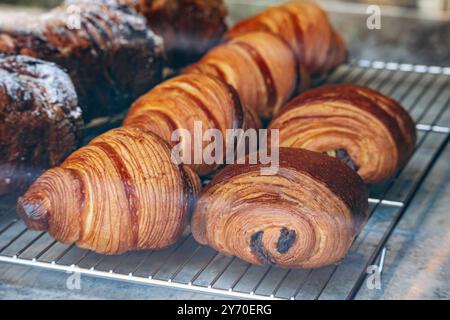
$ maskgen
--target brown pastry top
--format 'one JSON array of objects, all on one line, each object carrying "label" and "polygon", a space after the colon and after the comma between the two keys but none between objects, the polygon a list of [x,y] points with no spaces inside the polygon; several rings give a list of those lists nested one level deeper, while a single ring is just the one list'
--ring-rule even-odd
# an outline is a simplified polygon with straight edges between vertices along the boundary
[{"label": "brown pastry top", "polygon": [[[279,148],[280,168],[285,169],[289,169],[302,172],[325,185],[352,209],[355,219],[355,228],[357,229],[366,218],[367,208],[367,191],[363,181],[352,169],[345,165],[338,159],[322,155],[322,154],[302,149],[290,148]],[[203,193],[207,193],[209,188],[216,188],[221,184],[226,183],[236,176],[252,172],[260,171],[262,164],[231,164],[226,167],[215,175],[211,183],[206,186]]]},{"label": "brown pastry top", "polygon": [[148,29],[145,19],[132,9],[125,7],[118,8],[101,3],[75,2],[77,10],[72,11],[71,6],[65,4],[37,17],[30,18],[19,25],[13,22],[0,23],[0,52],[28,55],[57,63],[67,69],[77,90],[85,119],[115,113],[128,107],[132,100],[152,87],[155,83],[160,81],[162,65],[162,40]]}]

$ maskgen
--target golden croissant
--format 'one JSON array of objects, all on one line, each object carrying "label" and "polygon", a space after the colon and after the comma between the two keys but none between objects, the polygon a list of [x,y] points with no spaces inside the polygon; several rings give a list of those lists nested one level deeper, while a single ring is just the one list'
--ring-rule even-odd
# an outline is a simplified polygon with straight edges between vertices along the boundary
[{"label": "golden croissant", "polygon": [[[297,87],[300,71],[292,51],[285,42],[273,35],[263,32],[256,32],[237,37],[213,49],[208,53],[197,63],[185,69],[184,73],[191,73],[208,74],[218,77],[231,85],[239,94],[243,105],[254,111],[263,119],[270,119],[274,112],[290,99]],[[303,82],[307,82],[307,75],[304,74]]]},{"label": "golden croissant", "polygon": [[44,173],[18,202],[17,211],[29,227],[36,230],[45,230],[58,241],[69,244],[74,243],[81,247],[105,254],[119,254],[129,250],[165,248],[177,241],[187,226],[189,215],[199,189],[199,179],[188,167],[178,166],[171,162],[170,146],[156,135],[144,132],[136,128],[120,128],[108,132],[92,141],[89,145],[75,152],[61,165]]},{"label": "golden croissant", "polygon": [[364,87],[346,84],[340,85],[327,85],[304,93],[287,104],[272,121],[268,128],[280,130],[280,146],[300,148],[326,153],[339,158],[357,171],[366,183],[377,183],[385,180],[393,176],[397,170],[404,166],[411,156],[415,146],[416,136],[415,125],[407,111],[397,102],[373,90]]},{"label": "golden croissant", "polygon": [[[194,140],[196,122],[201,124],[202,134],[210,129],[219,129],[224,139],[224,146],[228,144],[226,129],[240,129],[259,128],[260,124],[257,116],[242,106],[238,95],[232,87],[215,77],[202,74],[185,74],[164,82],[136,101],[131,108],[125,120],[123,125],[127,127],[135,127],[156,133],[166,141],[173,145],[179,141],[172,141],[172,133],[179,128],[189,130],[190,136]],[[193,163],[192,167],[196,173],[203,176],[212,173],[221,165],[216,163],[207,164],[202,161],[201,163]],[[193,158],[195,144],[191,140],[191,143],[182,143],[182,154],[191,154],[191,160]],[[202,141],[202,151],[210,142]]]},{"label": "golden croissant", "polygon": [[226,38],[233,38],[245,34],[257,31],[261,31],[270,32],[279,37],[289,44],[296,55],[299,63],[305,66],[308,72],[313,76],[319,76],[328,73],[337,66],[345,61],[347,56],[346,44],[340,35],[334,31],[324,10],[318,5],[313,2],[307,1],[295,1],[272,7],[253,17],[241,21],[226,34]]},{"label": "golden croissant", "polygon": [[306,150],[290,148],[280,148],[280,161],[278,173],[269,176],[261,175],[261,164],[234,165],[228,166],[216,175],[211,183],[205,188],[200,196],[191,224],[193,235],[198,242],[209,245],[224,255],[235,256],[253,264],[268,265],[275,265],[292,268],[315,268],[339,262],[345,256],[355,237],[367,219],[368,206],[367,191],[362,179],[352,170],[335,158]]}]

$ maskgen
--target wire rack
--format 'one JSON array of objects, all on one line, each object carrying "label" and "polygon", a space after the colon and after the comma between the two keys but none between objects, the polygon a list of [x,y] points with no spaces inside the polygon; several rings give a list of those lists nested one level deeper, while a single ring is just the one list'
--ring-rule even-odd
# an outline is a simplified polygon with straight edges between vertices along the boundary
[{"label": "wire rack", "polygon": [[[0,261],[37,267],[152,285],[156,285],[240,298],[267,299],[352,299],[365,282],[367,267],[376,264],[382,272],[386,243],[426,177],[448,142],[450,131],[450,68],[446,68],[381,62],[359,61],[341,67],[328,78],[327,82],[338,83],[344,82],[366,85],[398,100],[405,106],[417,123],[418,140],[414,156],[405,168],[395,177],[386,183],[370,187],[370,198],[371,216],[363,231],[355,240],[348,254],[340,264],[313,270],[292,270],[275,267],[264,267],[251,265],[237,258],[223,256],[208,247],[197,244],[191,234],[166,250],[132,252],[119,256],[105,256],[70,245],[66,245],[56,242],[46,233],[28,230],[14,212],[13,199],[0,198]],[[120,115],[114,118],[99,119],[87,126],[87,140],[110,128],[117,126],[121,119]]]}]

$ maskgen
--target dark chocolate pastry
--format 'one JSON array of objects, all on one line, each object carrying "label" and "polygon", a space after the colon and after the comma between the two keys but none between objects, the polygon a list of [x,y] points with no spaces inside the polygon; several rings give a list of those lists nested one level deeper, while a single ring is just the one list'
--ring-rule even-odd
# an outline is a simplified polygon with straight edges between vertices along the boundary
[{"label": "dark chocolate pastry", "polygon": [[75,5],[65,4],[37,17],[31,17],[28,22],[22,19],[20,25],[13,19],[0,23],[0,52],[27,55],[57,63],[67,69],[75,85],[83,111],[84,119],[113,114],[128,107],[135,98],[145,92],[161,80],[162,60],[162,40],[147,27],[145,18],[127,6],[116,7],[100,3],[90,3],[81,1]]},{"label": "dark chocolate pastry", "polygon": [[150,28],[164,39],[164,46],[166,59],[169,66],[175,68],[184,66],[195,61],[199,58],[209,49],[218,44],[227,28],[225,21],[227,15],[227,11],[223,0],[66,0],[66,3],[75,4],[80,2],[97,3],[101,3],[119,8],[129,7],[144,15]]},{"label": "dark chocolate pastry", "polygon": [[281,148],[279,170],[275,175],[261,175],[261,164],[231,165],[219,172],[201,194],[191,224],[193,235],[198,242],[209,245],[223,254],[235,256],[254,264],[275,265],[292,268],[315,268],[339,262],[345,256],[355,237],[367,219],[368,207],[367,190],[362,180],[358,175],[339,160],[319,153],[293,148]]},{"label": "dark chocolate pastry", "polygon": [[0,55],[0,194],[20,192],[25,188],[45,169],[59,164],[73,151],[78,147],[81,141],[83,123],[75,89],[69,77],[64,71],[54,64],[25,56],[6,56]]}]

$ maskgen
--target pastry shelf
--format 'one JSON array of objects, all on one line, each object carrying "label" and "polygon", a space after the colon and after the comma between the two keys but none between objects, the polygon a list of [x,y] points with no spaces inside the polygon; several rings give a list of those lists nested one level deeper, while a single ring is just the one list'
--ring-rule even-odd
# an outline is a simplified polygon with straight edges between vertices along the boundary
[{"label": "pastry shelf", "polygon": [[[350,83],[366,85],[398,100],[408,109],[417,124],[418,139],[415,154],[408,164],[396,177],[385,183],[370,188],[370,198],[371,216],[366,226],[355,240],[348,254],[340,264],[313,270],[291,270],[274,267],[253,266],[236,258],[226,257],[205,246],[198,245],[190,234],[166,250],[132,252],[119,256],[105,256],[70,245],[59,244],[46,233],[28,230],[15,213],[12,199],[0,198],[0,261],[66,272],[77,272],[86,275],[144,284],[171,287],[238,298],[265,299],[351,299],[365,283],[368,267],[375,264],[379,265],[381,271],[386,252],[385,246],[399,221],[408,208],[423,182],[449,140],[450,128],[450,68],[367,61],[357,61],[340,67],[326,81],[333,83]],[[86,128],[86,140],[120,124],[122,115],[112,118],[97,119]]]}]

